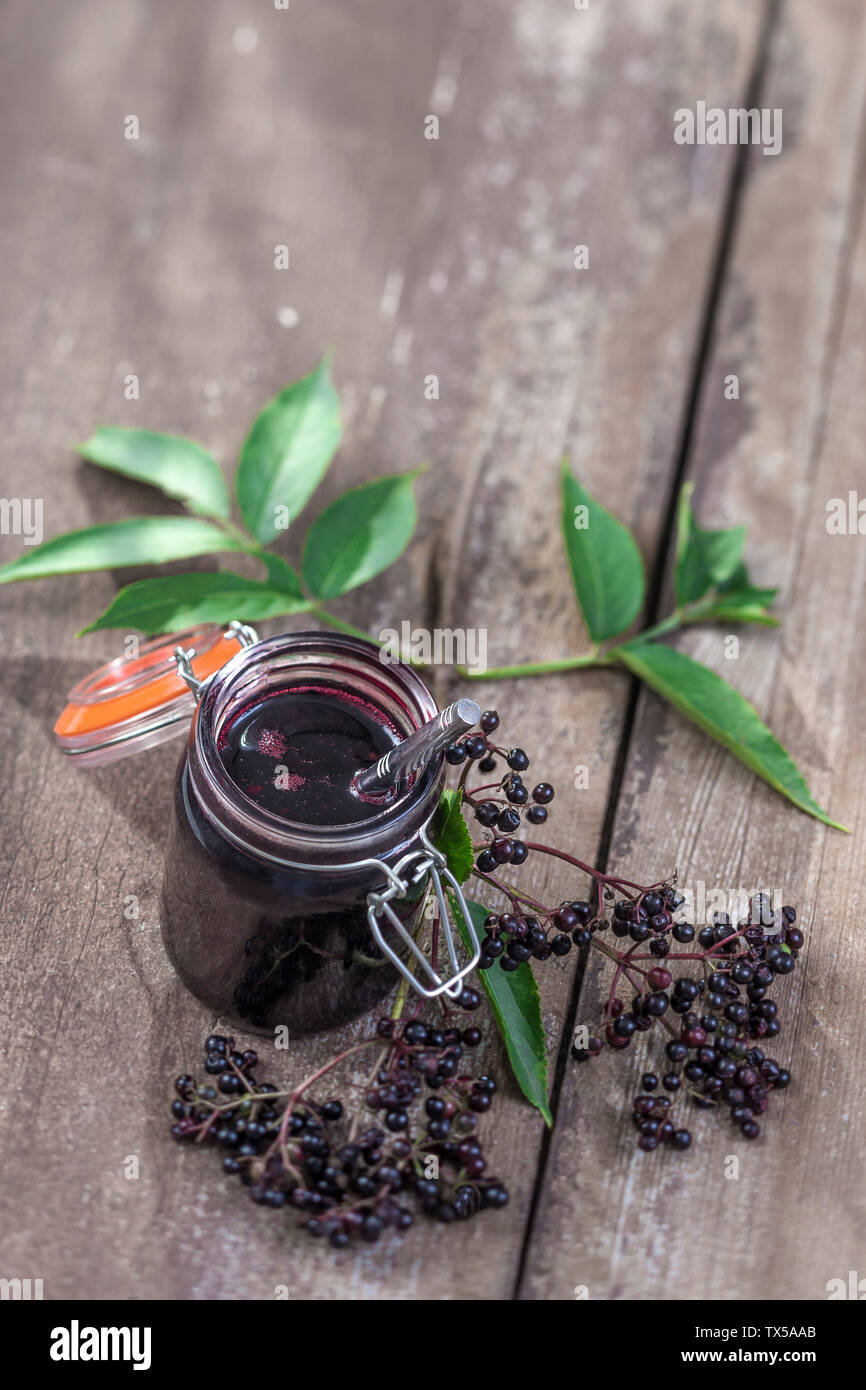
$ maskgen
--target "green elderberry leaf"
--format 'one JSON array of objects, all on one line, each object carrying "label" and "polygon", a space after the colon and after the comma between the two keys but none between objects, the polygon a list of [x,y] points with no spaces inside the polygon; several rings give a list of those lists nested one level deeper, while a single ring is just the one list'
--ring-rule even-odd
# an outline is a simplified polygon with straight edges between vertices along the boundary
[{"label": "green elderberry leaf", "polygon": [[572,475],[567,459],[562,462],[562,524],[566,550],[579,606],[591,638],[597,643],[624,632],[634,620],[642,606],[645,589],[644,563],[641,554],[628,528],[598,503]]},{"label": "green elderberry leaf", "polygon": [[780,620],[767,611],[777,596],[778,590],[770,588],[758,588],[748,584],[743,587],[718,593],[716,599],[702,612],[702,620],[741,622],[751,622],[768,626],[780,626]]},{"label": "green elderberry leaf", "polygon": [[[546,1042],[536,981],[529,965],[523,964],[515,971],[506,973],[496,963],[491,969],[478,972],[506,1049],[514,1075],[525,1097],[541,1114],[550,1127],[553,1123],[547,1096],[547,1071]],[[483,924],[490,910],[467,899],[472,925],[473,940],[453,898],[449,895],[452,914],[457,923],[466,948],[473,951],[475,943],[483,938]]]},{"label": "green elderberry leaf", "polygon": [[745,571],[740,562],[746,534],[745,526],[714,530],[705,530],[699,526],[694,516],[691,505],[694,483],[686,482],[681,490],[678,507],[677,552],[674,575],[677,602],[680,607],[698,600],[711,589],[722,585],[738,570],[745,579]]},{"label": "green elderberry leaf", "polygon": [[280,557],[271,553],[262,553],[257,556],[264,564],[267,574],[267,582],[270,587],[295,599],[300,603],[304,603],[304,597],[298,575],[290,565]]},{"label": "green elderberry leaf", "polygon": [[121,589],[104,613],[82,632],[114,628],[137,630],[149,635],[178,630],[204,622],[227,623],[234,619],[251,622],[305,610],[308,605],[286,593],[229,572],[198,573],[141,580]]},{"label": "green elderberry leaf", "polygon": [[433,843],[445,855],[450,871],[461,884],[467,879],[473,868],[474,858],[470,833],[461,809],[462,793],[456,789],[446,789],[441,796],[432,832]]},{"label": "green elderberry leaf", "polygon": [[[727,578],[717,584],[717,589],[719,593],[733,592],[742,588],[750,586],[751,582],[746,565],[741,561],[734,568]],[[679,503],[682,505],[682,496]]]},{"label": "green elderberry leaf", "polygon": [[789,754],[762,721],[753,706],[737,691],[713,671],[670,646],[637,640],[616,649],[616,655],[631,671],[770,785],[802,810],[835,829],[847,829],[833,820],[813,799],[802,774]]},{"label": "green elderberry leaf", "polygon": [[752,622],[769,626],[778,626],[780,621],[768,612],[778,594],[778,588],[760,588],[752,584],[746,566],[742,562],[737,564],[729,576],[716,586],[714,595],[704,605],[700,605],[694,619],[739,622]]},{"label": "green elderberry leaf", "polygon": [[188,517],[146,517],[93,526],[59,535],[24,553],[0,569],[0,584],[64,574],[170,562],[206,554],[245,550],[243,542],[203,519]]},{"label": "green elderberry leaf", "polygon": [[417,521],[414,481],[420,469],[405,473],[383,477],[344,493],[322,512],[311,527],[305,539],[302,562],[303,579],[309,591],[320,599],[333,599],[369,580],[392,564],[403,551],[411,538]]},{"label": "green elderberry leaf", "polygon": [[264,409],[256,419],[242,448],[235,483],[239,506],[247,525],[262,544],[268,545],[298,516],[323,478],[338,447],[341,435],[339,399],[331,378],[327,360],[323,360],[309,375],[285,388]]},{"label": "green elderberry leaf", "polygon": [[208,451],[193,441],[179,437],[147,430],[106,426],[99,429],[77,450],[88,462],[158,488],[167,495],[182,502],[192,512],[207,516],[229,517],[230,511],[228,492],[219,465]]}]

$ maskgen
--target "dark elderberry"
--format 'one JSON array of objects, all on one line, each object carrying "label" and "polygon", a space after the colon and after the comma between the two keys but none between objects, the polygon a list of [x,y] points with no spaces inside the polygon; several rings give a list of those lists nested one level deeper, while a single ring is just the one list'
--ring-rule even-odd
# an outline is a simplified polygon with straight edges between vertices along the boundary
[{"label": "dark elderberry", "polygon": [[672,934],[676,941],[683,944],[693,941],[695,934],[694,926],[686,923],[676,923],[673,928]]},{"label": "dark elderberry", "polygon": [[506,799],[511,803],[515,805],[523,805],[527,802],[529,794],[527,789],[521,781],[514,779],[506,784],[504,788]]},{"label": "dark elderberry", "polygon": [[426,1025],[418,1020],[413,1020],[406,1024],[403,1030],[403,1040],[410,1045],[423,1045],[427,1043],[428,1039],[428,1030]]},{"label": "dark elderberry", "polygon": [[652,989],[661,991],[666,990],[670,987],[672,980],[671,972],[667,969],[663,967],[654,967],[648,972],[647,981]]}]

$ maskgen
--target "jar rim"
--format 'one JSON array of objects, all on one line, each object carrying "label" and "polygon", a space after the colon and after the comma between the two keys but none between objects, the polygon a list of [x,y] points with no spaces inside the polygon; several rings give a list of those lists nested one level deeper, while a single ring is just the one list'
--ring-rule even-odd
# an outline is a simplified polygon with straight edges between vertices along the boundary
[{"label": "jar rim", "polygon": [[[240,650],[212,678],[198,705],[191,725],[188,752],[189,772],[203,809],[218,829],[250,853],[287,866],[299,859],[310,866],[324,854],[347,865],[381,856],[383,840],[402,845],[405,833],[413,834],[428,821],[438,799],[439,786],[444,775],[444,758],[441,754],[405,789],[367,819],[338,825],[319,825],[289,820],[263,808],[245,794],[228,773],[219,752],[219,734],[233,714],[267,684],[269,673],[278,675],[269,688],[278,689],[282,673],[311,671],[331,660],[330,674],[337,673],[349,684],[353,675],[376,688],[389,708],[382,708],[406,735],[438,713],[435,698],[414,669],[398,661],[382,662],[379,646],[340,632],[303,631],[277,635]],[[265,680],[257,685],[256,673]]]}]

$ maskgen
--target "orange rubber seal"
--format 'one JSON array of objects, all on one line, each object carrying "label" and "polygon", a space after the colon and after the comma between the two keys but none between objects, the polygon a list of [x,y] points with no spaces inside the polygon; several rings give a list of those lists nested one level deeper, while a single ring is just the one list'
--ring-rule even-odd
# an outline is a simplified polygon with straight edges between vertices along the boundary
[{"label": "orange rubber seal", "polygon": [[[57,737],[67,737],[103,730],[126,720],[160,708],[186,693],[188,688],[177,672],[162,674],[143,683],[140,679],[155,663],[147,656],[123,663],[125,676],[133,681],[137,687],[121,694],[112,694],[117,684],[106,668],[89,676],[91,696],[87,703],[77,703],[74,698],[79,688],[70,693],[70,700],[53,727]],[[234,638],[221,637],[211,648],[192,660],[192,669],[198,679],[203,680],[214,673],[237,653],[238,645]]]}]

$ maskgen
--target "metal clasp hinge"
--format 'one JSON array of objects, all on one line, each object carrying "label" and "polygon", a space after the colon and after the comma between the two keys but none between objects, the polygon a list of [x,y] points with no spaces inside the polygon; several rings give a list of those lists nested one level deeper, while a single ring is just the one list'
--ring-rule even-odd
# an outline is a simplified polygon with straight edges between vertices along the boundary
[{"label": "metal clasp hinge", "polygon": [[[190,690],[194,698],[198,702],[213,678],[214,673],[202,680],[195,676],[192,666],[192,661],[197,655],[195,648],[184,649],[179,645],[173,650],[178,673]],[[226,638],[235,636],[240,648],[246,648],[258,642],[258,635],[255,629],[234,619],[228,625],[224,634]]]},{"label": "metal clasp hinge", "polygon": [[[474,970],[480,958],[481,950],[461,887],[449,869],[444,855],[432,845],[423,829],[420,836],[424,849],[410,852],[392,868],[380,861],[380,865],[390,884],[382,893],[368,893],[368,923],[377,945],[419,994],[430,1000],[444,994],[455,1000],[460,995],[464,978]],[[445,946],[452,973],[443,979],[433,962],[425,956],[390,904],[395,899],[404,899],[410,886],[417,884],[428,875],[434,888]],[[443,889],[443,877],[447,883],[467,928],[469,938],[474,944],[474,950],[469,960],[461,966],[456,949],[455,935]],[[405,962],[386,941],[382,931],[384,918],[389,923],[431,984],[426,985],[414,975]]]}]

